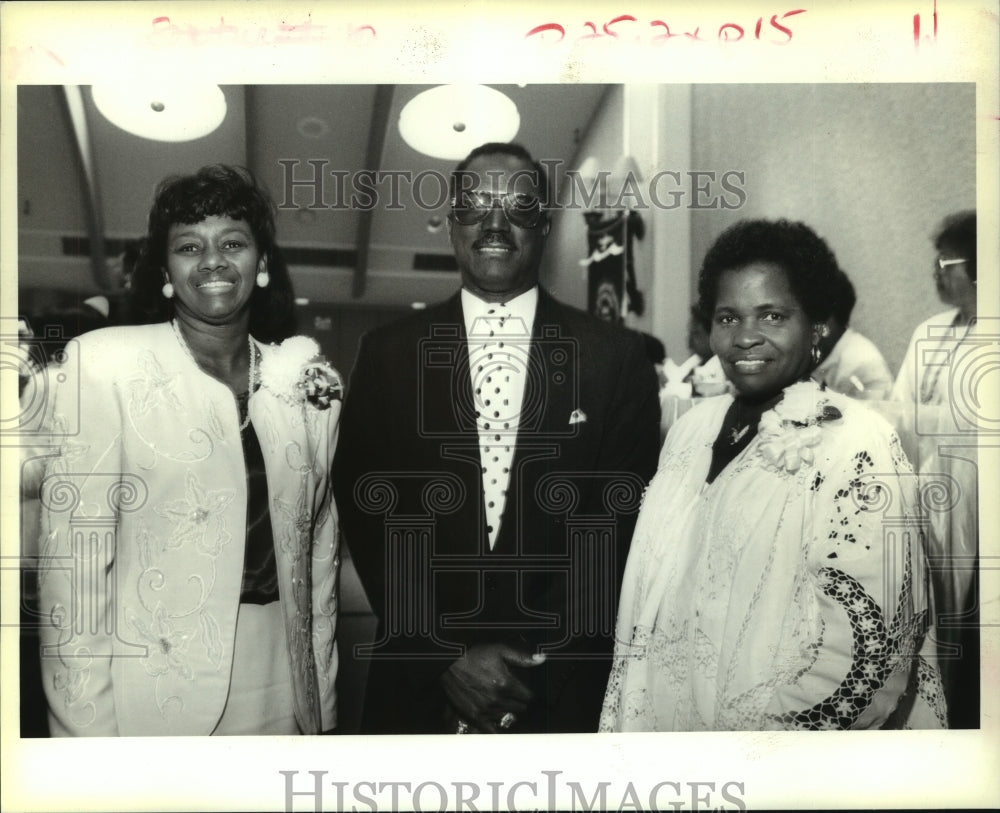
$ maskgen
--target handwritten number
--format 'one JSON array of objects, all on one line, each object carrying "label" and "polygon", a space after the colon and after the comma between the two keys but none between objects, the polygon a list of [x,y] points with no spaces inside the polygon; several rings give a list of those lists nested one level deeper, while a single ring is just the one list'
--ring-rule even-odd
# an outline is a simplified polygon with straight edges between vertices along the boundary
[{"label": "handwritten number", "polygon": [[[629,14],[622,14],[605,22],[600,28],[592,21],[582,22],[583,32],[578,36],[578,40],[594,39],[605,37],[620,39],[620,34],[612,28],[623,22],[639,22],[638,18]],[[670,39],[683,36],[692,41],[704,42],[705,38],[701,36],[701,25],[683,33],[674,33],[668,23],[661,19],[655,19],[648,22],[649,27],[656,30],[651,39],[651,43],[658,44]],[[794,35],[791,29],[779,21],[804,13],[806,9],[791,9],[781,15],[775,14],[770,17],[770,26],[784,36],[782,41],[772,40],[773,44],[785,44],[792,39]],[[747,29],[735,22],[725,22],[718,28],[716,40],[726,42],[737,42],[746,38]],[[566,28],[559,23],[551,22],[534,27],[525,34],[526,38],[543,34],[550,31],[558,32],[558,42],[566,36]],[[765,17],[761,16],[756,19],[753,30],[755,40],[760,41]],[[914,19],[915,37],[919,29],[919,14]]]},{"label": "handwritten number", "polygon": [[623,21],[636,22],[638,21],[634,16],[623,14],[615,18],[604,24],[603,29],[607,35],[617,38],[617,34],[610,30],[611,26]]},{"label": "handwritten number", "polygon": [[559,33],[559,42],[565,37],[565,29],[559,23],[548,23],[537,26],[529,31],[528,31],[524,38],[528,38],[549,31],[555,31]]},{"label": "handwritten number", "polygon": [[[726,23],[719,28],[718,38],[724,41],[738,41],[744,37],[744,29],[739,25],[732,23]],[[737,32],[736,36],[730,36],[730,28]]]}]

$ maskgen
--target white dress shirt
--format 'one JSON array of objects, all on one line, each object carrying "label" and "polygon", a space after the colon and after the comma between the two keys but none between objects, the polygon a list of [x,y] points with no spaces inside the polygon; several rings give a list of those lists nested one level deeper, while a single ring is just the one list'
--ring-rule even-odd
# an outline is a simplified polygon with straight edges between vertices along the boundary
[{"label": "white dress shirt", "polygon": [[[461,298],[468,345],[470,375],[477,416],[481,463],[481,472],[489,545],[494,547],[503,513],[520,418],[525,408],[532,409],[534,388],[530,385],[529,364],[532,327],[538,302],[538,291],[536,287],[505,303],[486,302],[463,287]],[[529,402],[525,404],[526,382]]]}]

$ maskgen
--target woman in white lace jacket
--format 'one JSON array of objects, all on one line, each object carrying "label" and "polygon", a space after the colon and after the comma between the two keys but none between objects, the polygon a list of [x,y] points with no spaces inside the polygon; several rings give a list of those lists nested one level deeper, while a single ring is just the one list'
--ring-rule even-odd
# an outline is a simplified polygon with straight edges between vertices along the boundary
[{"label": "woman in white lace jacket", "polygon": [[133,283],[138,299],[150,291],[172,318],[164,323],[97,330],[69,343],[66,362],[49,370],[48,429],[53,445],[41,491],[42,515],[39,582],[43,676],[52,735],[172,735],[317,733],[335,727],[337,519],[328,479],[339,419],[339,380],[310,338],[295,337],[267,346],[291,311],[291,288],[287,271],[277,258],[271,202],[246,170],[216,165],[160,184]]},{"label": "woman in white lace jacket", "polygon": [[838,266],[826,243],[803,224],[745,220],[723,234],[707,254],[699,279],[700,305],[712,319],[711,344],[737,394],[709,399],[682,417],[668,435],[657,472],[646,493],[631,546],[620,601],[615,659],[601,720],[602,731],[679,731],[907,727],[943,727],[946,713],[934,664],[920,656],[927,627],[927,595],[917,483],[890,426],[863,405],[822,389],[809,378],[830,306],[829,288]]}]

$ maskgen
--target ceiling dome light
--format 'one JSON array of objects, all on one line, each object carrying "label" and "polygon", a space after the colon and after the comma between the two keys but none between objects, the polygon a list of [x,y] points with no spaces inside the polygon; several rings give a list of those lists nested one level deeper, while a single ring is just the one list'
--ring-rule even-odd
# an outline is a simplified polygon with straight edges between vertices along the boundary
[{"label": "ceiling dome light", "polygon": [[330,130],[330,124],[324,119],[317,116],[307,116],[302,118],[298,121],[296,126],[297,130],[304,138],[315,139],[321,138],[329,134]]},{"label": "ceiling dome light", "polygon": [[225,118],[227,110],[225,97],[219,85],[190,82],[138,82],[102,84],[92,86],[93,101],[103,116],[116,126],[136,136],[158,141],[179,142],[192,140],[206,136],[216,130]]},{"label": "ceiling dome light", "polygon": [[519,130],[520,117],[515,103],[500,91],[481,85],[442,85],[419,93],[404,106],[399,117],[398,125],[401,136],[408,145],[422,154],[441,159],[456,160],[463,158],[474,148],[484,143],[493,141],[506,142],[512,140]]}]

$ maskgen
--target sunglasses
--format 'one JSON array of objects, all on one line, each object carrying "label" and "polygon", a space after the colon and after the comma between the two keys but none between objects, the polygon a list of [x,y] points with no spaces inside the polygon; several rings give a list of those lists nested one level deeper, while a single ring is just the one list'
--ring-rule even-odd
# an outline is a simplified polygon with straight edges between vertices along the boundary
[{"label": "sunglasses", "polygon": [[458,200],[453,201],[450,218],[459,225],[470,226],[483,222],[490,214],[496,205],[500,205],[507,219],[512,225],[522,228],[531,229],[537,227],[544,220],[545,211],[539,199],[535,196],[522,193],[510,192],[500,195],[482,191],[464,192]]}]

